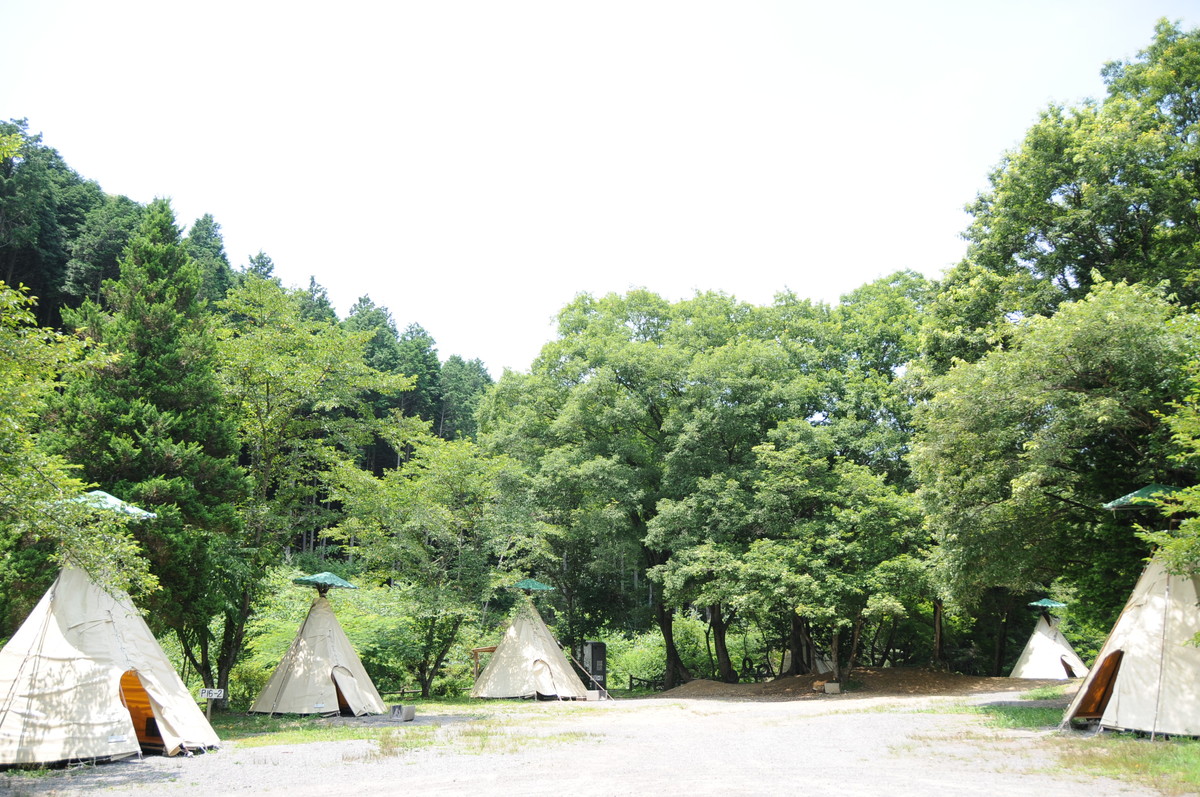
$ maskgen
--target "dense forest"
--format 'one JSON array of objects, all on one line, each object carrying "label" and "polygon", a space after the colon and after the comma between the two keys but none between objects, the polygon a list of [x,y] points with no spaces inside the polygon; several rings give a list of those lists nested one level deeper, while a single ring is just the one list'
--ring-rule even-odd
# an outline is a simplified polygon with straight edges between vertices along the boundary
[{"label": "dense forest", "polygon": [[[1200,504],[1200,84],[1200,35],[1163,22],[1138,58],[1105,66],[1106,97],[1045,109],[971,204],[966,258],[936,279],[901,270],[825,305],[785,291],[762,307],[713,291],[673,303],[649,291],[577,296],[559,311],[557,333],[527,370],[492,378],[478,359],[439,356],[434,339],[415,321],[402,327],[366,294],[340,319],[319,284],[284,286],[266,252],[232,265],[217,220],[206,214],[184,229],[168,201],[113,196],[75,171],[22,120],[0,125],[0,641],[12,634],[67,557],[107,584],[130,590],[190,680],[229,689],[234,706],[252,697],[289,642],[309,596],[289,582],[302,572],[334,571],[362,588],[338,597],[340,615],[380,688],[456,694],[470,684],[470,647],[495,642],[525,576],[556,587],[537,599],[563,642],[607,641],[614,673],[678,684],[695,676],[735,681],[753,671],[803,673],[830,667],[843,679],[857,666],[932,665],[972,674],[1006,674],[1035,620],[1028,602],[1047,596],[1063,602],[1062,626],[1086,660],[1098,647],[1153,548],[1181,572],[1200,569],[1194,511]],[[112,515],[70,499],[95,486],[158,515],[152,521]],[[1186,488],[1159,502],[1112,513],[1101,505],[1152,483]]]}]

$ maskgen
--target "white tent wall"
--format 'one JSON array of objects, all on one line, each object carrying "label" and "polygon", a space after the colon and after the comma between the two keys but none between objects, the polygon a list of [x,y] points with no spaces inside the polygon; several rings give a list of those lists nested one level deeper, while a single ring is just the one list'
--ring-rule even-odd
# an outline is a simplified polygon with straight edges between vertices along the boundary
[{"label": "white tent wall", "polygon": [[488,663],[477,679],[471,693],[472,697],[487,698],[526,698],[538,695],[577,699],[587,699],[587,690],[533,605],[529,603],[520,609]]},{"label": "white tent wall", "polygon": [[[1096,718],[1102,727],[1159,734],[1200,736],[1200,649],[1191,642],[1200,629],[1200,590],[1197,577],[1172,575],[1157,558],[1147,565],[1090,671],[1065,715],[1065,720]],[[1104,692],[1111,687],[1111,695],[1100,711]]]},{"label": "white tent wall", "polygon": [[331,714],[339,712],[338,690],[355,716],[385,713],[386,706],[336,617],[328,600],[319,596],[314,601],[294,640],[250,710],[257,713],[306,714]]},{"label": "white tent wall", "polygon": [[[1088,669],[1059,630],[1057,618],[1048,618],[1044,614],[1039,617],[1035,628],[1009,676],[1015,678],[1052,679],[1065,679],[1071,677],[1086,677]],[[1070,668],[1070,674],[1064,664]]]},{"label": "white tent wall", "polygon": [[71,565],[65,568],[0,654],[0,765],[29,764],[125,757],[141,751],[130,712],[122,702],[121,678],[132,670],[147,694],[165,754],[218,746],[220,741],[140,615],[123,593],[111,594],[99,588],[83,571]]}]

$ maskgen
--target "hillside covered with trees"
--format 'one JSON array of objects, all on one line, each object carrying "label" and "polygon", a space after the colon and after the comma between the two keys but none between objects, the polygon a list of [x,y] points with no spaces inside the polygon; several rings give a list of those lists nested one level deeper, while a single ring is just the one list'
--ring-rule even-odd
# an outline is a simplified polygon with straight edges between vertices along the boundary
[{"label": "hillside covered with trees", "polygon": [[[1045,110],[971,203],[967,257],[937,279],[901,270],[825,305],[786,291],[760,306],[714,290],[674,302],[648,291],[577,296],[557,313],[557,333],[527,370],[492,378],[479,359],[440,355],[430,334],[364,296],[340,319],[315,278],[305,287],[282,285],[266,252],[235,267],[225,253],[220,224],[208,214],[183,227],[168,201],[113,196],[77,172],[21,120],[0,125],[0,641],[10,636],[69,555],[106,583],[130,589],[191,677],[244,701],[258,689],[288,642],[309,597],[289,583],[298,572],[334,571],[362,587],[344,598],[343,620],[380,688],[455,693],[469,685],[471,646],[493,643],[515,601],[511,585],[528,576],[555,586],[542,605],[562,641],[606,640],[616,673],[677,683],[699,676],[734,681],[769,663],[774,672],[932,664],[971,674],[1006,674],[1034,620],[1028,602],[1048,595],[1066,603],[1062,626],[1085,658],[1095,651],[1155,545],[1183,572],[1200,569],[1194,514],[1200,503],[1200,34],[1163,23],[1138,59],[1105,66],[1106,97]],[[93,485],[159,515],[153,521],[107,516],[70,499]],[[1169,506],[1110,513],[1102,504],[1152,483],[1182,487]]]}]

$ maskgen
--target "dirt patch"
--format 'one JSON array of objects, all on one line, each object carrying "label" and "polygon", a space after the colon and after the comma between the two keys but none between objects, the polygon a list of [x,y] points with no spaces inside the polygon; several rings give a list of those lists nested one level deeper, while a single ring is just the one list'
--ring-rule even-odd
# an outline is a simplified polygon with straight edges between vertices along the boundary
[{"label": "dirt patch", "polygon": [[[856,668],[842,691],[872,696],[916,695],[929,696],[955,696],[999,692],[1024,692],[1039,687],[1067,684],[1067,694],[1077,687],[1078,682],[997,677],[968,676],[926,668]],[[654,696],[664,698],[790,700],[826,699],[822,686],[831,675],[785,676],[768,682],[729,684],[701,678]]]}]

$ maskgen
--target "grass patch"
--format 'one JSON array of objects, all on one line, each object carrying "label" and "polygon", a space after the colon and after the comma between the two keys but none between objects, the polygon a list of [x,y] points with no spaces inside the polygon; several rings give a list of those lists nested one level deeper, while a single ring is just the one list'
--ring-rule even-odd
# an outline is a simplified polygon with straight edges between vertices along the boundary
[{"label": "grass patch", "polygon": [[[984,724],[991,727],[1013,729],[1040,729],[1049,730],[1057,727],[1062,721],[1063,711],[1062,707],[1050,707],[1034,705],[1007,704],[987,705],[971,705],[964,703],[952,703],[944,705],[912,710],[908,713],[953,714],[970,714],[980,716],[983,720]],[[896,706],[887,706],[884,710],[895,710]]]},{"label": "grass patch", "polygon": [[1062,722],[1063,709],[1059,707],[1009,705],[995,705],[969,707],[972,713],[982,714],[987,725],[1004,728],[1051,729],[1056,727]]},{"label": "grass patch", "polygon": [[1044,686],[1035,688],[1021,694],[1021,699],[1034,700],[1043,700],[1062,699],[1066,697],[1067,684]]},{"label": "grass patch", "polygon": [[212,725],[223,742],[237,742],[239,747],[255,747],[275,745],[289,745],[376,738],[390,728],[382,726],[328,724],[313,716],[299,715],[250,715],[230,713],[212,717]]},{"label": "grass patch", "polygon": [[560,721],[565,717],[588,710],[586,706],[548,704],[531,701],[481,701],[450,698],[420,702],[417,706],[417,716],[434,720],[434,724],[413,725],[361,724],[325,721],[318,717],[301,715],[253,715],[230,713],[214,716],[212,724],[223,742],[236,742],[239,748],[360,740],[372,741],[372,751],[347,753],[347,760],[376,760],[404,755],[418,749],[431,747],[450,748],[467,753],[506,753],[548,741],[562,743],[578,740],[582,734],[541,734],[529,732],[531,728],[543,723]]},{"label": "grass patch", "polygon": [[1062,762],[1066,767],[1091,775],[1107,777],[1149,786],[1169,794],[1192,794],[1200,789],[1200,739],[1158,739],[1154,741],[1129,734],[1105,734],[1097,738],[1063,738],[1060,752]]},{"label": "grass patch", "polygon": [[1039,687],[1021,692],[1021,700],[1062,700],[1067,698],[1067,684],[1056,684],[1051,687]]},{"label": "grass patch", "polygon": [[472,726],[448,733],[446,741],[448,746],[453,746],[456,752],[466,754],[509,754],[518,752],[530,746],[543,747],[550,744],[564,744],[599,738],[598,734],[572,731],[548,734],[529,733],[524,730],[487,724]]},{"label": "grass patch", "polygon": [[[1062,766],[1067,769],[1093,776],[1110,778],[1153,788],[1170,795],[1193,794],[1200,791],[1200,739],[1159,739],[1152,742],[1147,738],[1132,734],[1105,733],[1098,737],[1075,734],[1051,735],[1044,740],[1053,745]],[[1062,707],[1013,704],[973,706],[959,703],[935,709],[949,713],[979,714],[987,725],[1000,728],[1053,730],[1061,724],[1063,713]],[[1042,687],[1021,696],[1030,700],[1060,699],[1062,687]]]},{"label": "grass patch", "polygon": [[425,726],[401,729],[395,728],[385,728],[373,739],[375,748],[364,754],[349,754],[343,759],[369,762],[405,755],[416,750],[435,746],[437,742],[438,726]]},{"label": "grass patch", "polygon": [[386,729],[374,739],[375,748],[366,753],[348,753],[343,760],[368,762],[406,755],[418,749],[429,748],[451,750],[457,754],[471,755],[516,753],[532,745],[543,747],[550,744],[566,744],[597,737],[597,733],[567,732],[548,734],[529,733],[527,728],[516,729],[498,722],[485,721],[463,727],[441,726],[430,726],[408,729]]}]

